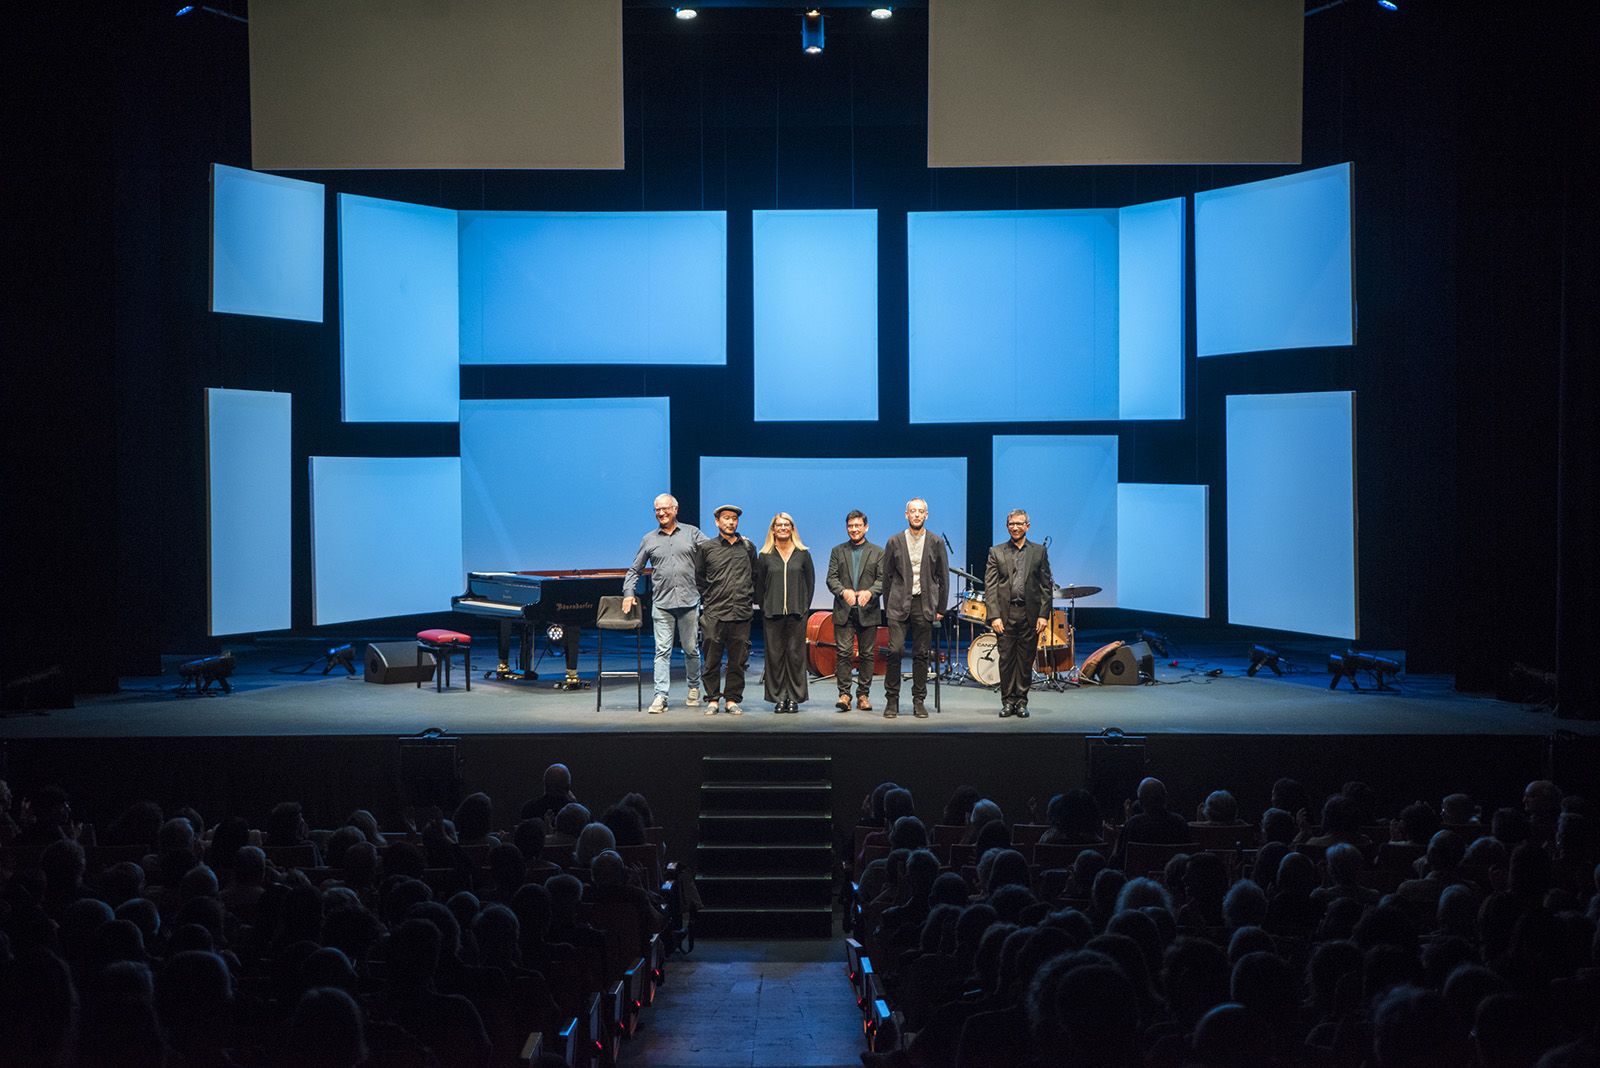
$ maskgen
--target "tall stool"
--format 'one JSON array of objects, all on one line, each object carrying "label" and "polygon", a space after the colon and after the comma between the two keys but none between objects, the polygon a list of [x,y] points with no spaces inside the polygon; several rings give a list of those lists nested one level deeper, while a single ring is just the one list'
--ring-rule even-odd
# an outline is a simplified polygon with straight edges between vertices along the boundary
[{"label": "tall stool", "polygon": [[[642,696],[642,604],[636,599],[631,613],[624,613],[622,609],[623,596],[604,596],[599,599],[597,614],[597,629],[599,641],[598,666],[596,681],[596,710],[601,710],[604,679],[634,677],[636,681],[637,701],[639,711],[643,709]],[[607,631],[619,632],[634,631],[636,642],[636,669],[632,671],[606,671],[604,664],[604,636]]]},{"label": "tall stool", "polygon": [[[466,690],[470,692],[471,685],[471,667],[470,658],[472,641],[470,635],[442,628],[422,630],[417,633],[417,666],[421,666],[423,653],[427,652],[433,655],[438,666],[435,672],[436,692],[442,692],[442,688],[449,686],[449,676],[452,656],[458,653],[463,657]],[[415,687],[420,688],[421,682],[420,678]]]}]

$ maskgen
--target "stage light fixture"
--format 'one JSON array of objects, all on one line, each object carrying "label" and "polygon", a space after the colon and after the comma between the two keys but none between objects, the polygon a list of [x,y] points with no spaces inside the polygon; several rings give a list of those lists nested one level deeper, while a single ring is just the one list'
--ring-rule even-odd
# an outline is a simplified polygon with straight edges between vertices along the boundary
[{"label": "stage light fixture", "polygon": [[244,24],[248,24],[248,19],[238,14],[209,5],[184,5],[175,11],[174,18],[181,18],[197,12],[202,12],[224,18]]},{"label": "stage light fixture", "polygon": [[183,17],[194,12],[196,9],[195,5],[184,5],[177,10],[174,17]]},{"label": "stage light fixture", "polygon": [[824,17],[820,9],[812,8],[806,10],[802,17],[802,48],[808,54],[821,54],[825,47]]},{"label": "stage light fixture", "polygon": [[1398,674],[1401,668],[1400,662],[1391,658],[1348,650],[1344,655],[1329,655],[1328,670],[1332,677],[1329,689],[1336,689],[1341,679],[1348,678],[1354,690],[1361,691],[1357,676],[1358,672],[1365,672],[1372,676],[1378,691],[1394,691],[1396,687],[1388,685],[1389,678]]},{"label": "stage light fixture", "polygon": [[565,636],[565,632],[563,626],[558,623],[552,623],[547,628],[546,634],[548,639],[551,643],[558,643],[562,642]]},{"label": "stage light fixture", "polygon": [[685,21],[695,19],[699,13],[696,8],[683,6],[673,8],[676,19]]},{"label": "stage light fixture", "polygon": [[231,693],[232,689],[228,680],[235,668],[235,658],[230,651],[220,655],[206,657],[186,662],[179,666],[178,672],[182,680],[178,688],[179,692],[192,687],[196,693],[207,693],[214,681],[224,693]]},{"label": "stage light fixture", "polygon": [[1391,12],[1398,12],[1399,8],[1398,3],[1394,0],[1376,0],[1379,7]]},{"label": "stage light fixture", "polygon": [[893,13],[893,8],[886,6],[871,8],[870,14],[872,18],[879,20],[886,20],[892,17]]},{"label": "stage light fixture", "polygon": [[1146,643],[1156,655],[1164,659],[1169,657],[1172,644],[1169,638],[1161,633],[1146,629],[1142,629],[1138,632],[1136,640]]},{"label": "stage light fixture", "polygon": [[325,655],[325,661],[322,672],[323,675],[328,675],[334,667],[343,667],[349,676],[355,676],[356,672],[353,661],[353,647],[349,642],[328,649]]},{"label": "stage light fixture", "polygon": [[1250,665],[1247,671],[1247,676],[1254,677],[1263,666],[1267,667],[1276,675],[1281,677],[1283,673],[1280,666],[1281,655],[1275,650],[1258,644],[1253,646],[1250,653]]}]

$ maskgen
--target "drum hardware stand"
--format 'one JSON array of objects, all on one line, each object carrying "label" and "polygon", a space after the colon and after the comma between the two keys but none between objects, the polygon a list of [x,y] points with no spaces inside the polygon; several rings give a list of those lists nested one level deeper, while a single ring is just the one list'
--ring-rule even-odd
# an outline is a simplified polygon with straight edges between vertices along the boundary
[{"label": "drum hardware stand", "polygon": [[1102,592],[1102,587],[1069,585],[1054,587],[1052,591],[1052,603],[1057,600],[1067,600],[1067,615],[1066,632],[1068,656],[1070,667],[1063,673],[1057,672],[1054,657],[1051,658],[1051,670],[1043,686],[1058,692],[1079,687],[1083,682],[1075,653],[1075,638],[1076,634],[1075,609],[1077,599]]},{"label": "drum hardware stand", "polygon": [[940,676],[956,685],[966,685],[972,678],[962,654],[962,626],[969,628],[966,645],[970,648],[971,640],[977,636],[978,624],[968,619],[961,610],[975,586],[982,585],[975,575],[962,569],[952,566],[948,570],[957,576],[958,583],[953,622],[948,638],[942,638],[942,643],[948,643],[947,659]]}]

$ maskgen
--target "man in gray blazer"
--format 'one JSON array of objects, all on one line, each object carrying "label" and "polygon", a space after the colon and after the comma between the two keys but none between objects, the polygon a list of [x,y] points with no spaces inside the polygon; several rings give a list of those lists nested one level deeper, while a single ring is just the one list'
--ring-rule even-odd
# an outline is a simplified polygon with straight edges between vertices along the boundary
[{"label": "man in gray blazer", "polygon": [[885,543],[882,594],[889,629],[884,718],[897,718],[901,676],[900,666],[907,632],[913,641],[913,714],[919,718],[927,718],[925,704],[927,677],[932,645],[932,625],[941,619],[948,600],[949,560],[941,537],[926,531],[927,501],[916,497],[906,504],[907,529],[894,535]]},{"label": "man in gray blazer", "polygon": [[1038,640],[1046,628],[1053,607],[1051,575],[1046,547],[1026,540],[1030,522],[1025,510],[1015,509],[1007,514],[1008,540],[990,548],[985,573],[985,597],[988,619],[998,639],[1002,704],[1001,717],[1029,718],[1027,704]]},{"label": "man in gray blazer", "polygon": [[842,713],[850,710],[851,669],[852,659],[860,657],[856,687],[856,706],[863,711],[871,711],[870,690],[874,674],[874,656],[877,634],[882,619],[881,606],[883,549],[867,541],[868,518],[861,510],[851,510],[846,517],[847,541],[834,547],[830,555],[826,576],[826,586],[834,595],[833,618],[837,659],[835,677],[839,692],[835,710]]}]

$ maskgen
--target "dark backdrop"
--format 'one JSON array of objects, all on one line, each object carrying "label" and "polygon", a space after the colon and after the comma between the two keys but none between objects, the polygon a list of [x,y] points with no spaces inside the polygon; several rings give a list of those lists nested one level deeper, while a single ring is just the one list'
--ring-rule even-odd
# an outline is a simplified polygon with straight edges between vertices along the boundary
[{"label": "dark backdrop", "polygon": [[[1228,393],[1356,389],[1360,612],[1364,646],[1408,649],[1414,670],[1455,670],[1463,688],[1493,689],[1516,661],[1553,670],[1558,626],[1572,663],[1592,632],[1592,529],[1586,514],[1594,351],[1593,17],[1491,10],[1439,1],[1390,14],[1353,2],[1306,20],[1304,166],[1355,162],[1356,346],[1188,360],[1187,418],[1180,422],[908,426],[904,211],[1121,206],[1284,173],[1273,167],[1010,168],[932,171],[926,167],[926,11],[907,10],[881,25],[854,11],[830,19],[824,55],[802,55],[791,15],[716,10],[687,27],[664,11],[626,10],[626,163],[623,172],[337,172],[297,174],[329,185],[326,323],[308,324],[209,313],[209,163],[250,166],[245,27],[215,17],[172,19],[170,4],[102,12],[32,11],[16,40],[21,150],[9,168],[20,241],[7,359],[6,552],[5,678],[27,675],[75,650],[68,669],[79,689],[105,688],[119,671],[155,671],[157,653],[205,647],[204,386],[282,390],[295,394],[295,626],[310,629],[306,455],[450,455],[458,449],[455,425],[340,424],[333,193],[347,191],[457,208],[730,211],[729,355],[727,368],[463,368],[462,397],[668,394],[681,429],[717,423],[749,455],[967,454],[972,546],[989,538],[989,439],[994,432],[1118,433],[1122,481],[1202,481],[1212,485],[1212,622],[1244,642],[1260,634],[1226,628],[1224,398]],[[752,424],[749,209],[850,206],[880,209],[880,424]],[[673,487],[691,516],[699,510],[696,435],[674,434]],[[1103,609],[1084,616],[1089,626],[1184,623]],[[648,527],[646,503],[616,522]]]}]

